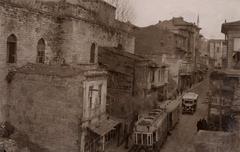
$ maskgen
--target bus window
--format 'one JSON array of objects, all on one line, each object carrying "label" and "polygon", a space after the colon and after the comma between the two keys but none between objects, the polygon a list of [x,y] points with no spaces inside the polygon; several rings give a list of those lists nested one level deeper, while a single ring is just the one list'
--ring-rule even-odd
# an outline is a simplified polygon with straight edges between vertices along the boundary
[{"label": "bus window", "polygon": [[148,141],[147,134],[143,134],[143,145],[147,145],[148,144],[147,139]]},{"label": "bus window", "polygon": [[152,145],[151,140],[152,142],[151,138],[151,134],[149,134],[148,137],[148,145]]},{"label": "bus window", "polygon": [[156,132],[153,132],[153,143],[157,142],[156,141]]},{"label": "bus window", "polygon": [[142,143],[142,138],[141,134],[137,134],[137,144],[141,145]]},{"label": "bus window", "polygon": [[137,133],[135,133],[134,136],[134,143],[137,144]]}]

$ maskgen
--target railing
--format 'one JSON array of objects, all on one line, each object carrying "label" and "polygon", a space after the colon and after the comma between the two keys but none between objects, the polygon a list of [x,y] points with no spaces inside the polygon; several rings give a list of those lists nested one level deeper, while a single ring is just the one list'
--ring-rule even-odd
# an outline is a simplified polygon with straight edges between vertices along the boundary
[{"label": "railing", "polygon": [[189,63],[184,63],[186,64],[182,64],[180,65],[179,74],[182,75],[190,75],[193,71],[193,66]]}]

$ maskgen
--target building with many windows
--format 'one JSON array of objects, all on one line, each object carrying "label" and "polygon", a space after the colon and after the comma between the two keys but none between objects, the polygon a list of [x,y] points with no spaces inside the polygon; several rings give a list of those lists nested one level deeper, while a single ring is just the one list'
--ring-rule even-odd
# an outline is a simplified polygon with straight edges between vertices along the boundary
[{"label": "building with many windows", "polygon": [[208,44],[210,60],[213,60],[214,64],[213,62],[213,67],[216,68],[221,68],[225,67],[227,54],[227,47],[225,41],[226,40],[216,39],[213,39],[209,40]]}]

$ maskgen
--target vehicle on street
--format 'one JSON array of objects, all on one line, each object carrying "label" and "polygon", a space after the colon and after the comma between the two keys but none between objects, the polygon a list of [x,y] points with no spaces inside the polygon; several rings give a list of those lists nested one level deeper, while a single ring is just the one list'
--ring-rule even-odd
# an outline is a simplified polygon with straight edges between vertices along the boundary
[{"label": "vehicle on street", "polygon": [[152,152],[159,151],[164,142],[166,141],[168,133],[167,118],[167,113],[162,110],[159,108],[157,108],[148,113],[147,115],[139,119],[136,124],[134,130],[134,147],[137,147],[138,150],[142,152]]},{"label": "vehicle on street", "polygon": [[181,101],[177,100],[169,100],[158,104],[157,107],[150,112],[146,115],[141,118],[136,122],[134,130],[134,145],[135,149],[138,149],[138,151],[143,152],[151,152],[160,151],[161,146],[163,145],[167,138],[169,131],[171,131],[176,125],[179,121],[180,115]]},{"label": "vehicle on street", "polygon": [[199,95],[195,93],[191,92],[189,92],[185,94],[182,99],[182,112],[183,114],[187,113],[194,114],[196,111],[197,107],[197,103],[198,97]]},{"label": "vehicle on street", "polygon": [[163,102],[157,105],[159,106],[159,107],[167,113],[168,127],[168,131],[169,131],[173,130],[175,126],[176,126],[180,119],[181,105],[181,100],[168,100]]}]

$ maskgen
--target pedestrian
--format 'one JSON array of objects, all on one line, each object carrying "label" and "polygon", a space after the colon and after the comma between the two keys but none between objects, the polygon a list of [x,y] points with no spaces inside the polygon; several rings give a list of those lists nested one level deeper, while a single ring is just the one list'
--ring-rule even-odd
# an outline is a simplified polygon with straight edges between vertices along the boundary
[{"label": "pedestrian", "polygon": [[206,130],[208,129],[208,125],[206,119],[203,119],[202,121],[203,129]]},{"label": "pedestrian", "polygon": [[197,131],[201,130],[200,129],[200,124],[201,126],[200,122],[201,124],[200,119],[197,123]]}]

